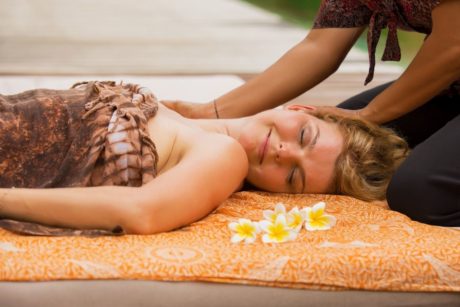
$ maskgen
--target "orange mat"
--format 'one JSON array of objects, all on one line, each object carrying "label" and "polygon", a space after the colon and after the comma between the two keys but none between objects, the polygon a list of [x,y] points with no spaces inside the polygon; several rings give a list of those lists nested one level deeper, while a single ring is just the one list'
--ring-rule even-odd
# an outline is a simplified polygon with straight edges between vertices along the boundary
[{"label": "orange mat", "polygon": [[[357,289],[399,291],[460,291],[460,231],[448,228],[431,226],[412,221],[403,215],[389,210],[380,205],[370,204],[346,196],[312,195],[288,195],[248,192],[241,192],[236,194],[203,220],[176,231],[148,236],[133,236],[88,238],[82,237],[25,237],[0,230],[0,281],[34,281],[80,279],[131,279],[185,281],[206,281],[314,289]],[[256,221],[263,220],[263,210],[274,209],[276,203],[283,202],[288,210],[296,206],[300,208],[313,205],[319,201],[326,201],[326,213],[337,217],[337,223],[331,230],[310,232],[303,229],[294,241],[276,244],[263,243],[260,237],[253,244],[231,243],[232,232],[227,225],[243,217]]]}]

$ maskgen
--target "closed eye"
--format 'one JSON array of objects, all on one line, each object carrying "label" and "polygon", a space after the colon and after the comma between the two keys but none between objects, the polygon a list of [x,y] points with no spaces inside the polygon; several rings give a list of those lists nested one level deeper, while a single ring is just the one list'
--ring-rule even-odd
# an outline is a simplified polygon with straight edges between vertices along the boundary
[{"label": "closed eye", "polygon": [[303,146],[304,141],[305,127],[303,127],[300,132],[299,141],[300,145]]},{"label": "closed eye", "polygon": [[293,167],[288,174],[288,177],[286,178],[286,182],[291,188],[293,184],[293,182],[295,171],[295,167]]},{"label": "closed eye", "polygon": [[301,193],[304,191],[304,175],[303,171],[300,167],[296,166],[295,166],[293,167],[292,167],[288,174],[286,178],[286,183],[289,189],[295,193],[298,193],[299,191],[297,188],[296,183],[300,181],[302,183],[302,187],[300,191]]}]

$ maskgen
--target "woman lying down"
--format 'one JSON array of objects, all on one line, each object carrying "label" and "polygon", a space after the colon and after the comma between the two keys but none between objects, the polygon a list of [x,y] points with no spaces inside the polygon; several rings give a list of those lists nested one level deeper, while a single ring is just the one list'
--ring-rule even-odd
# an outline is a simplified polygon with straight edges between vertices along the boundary
[{"label": "woman lying down", "polygon": [[172,230],[199,220],[211,212],[234,192],[240,190],[245,182],[261,190],[285,193],[328,193],[349,195],[365,200],[384,199],[387,186],[392,174],[408,153],[406,142],[389,130],[361,121],[324,114],[315,114],[314,107],[298,106],[269,110],[249,117],[227,120],[195,120],[187,119],[161,105],[150,91],[137,85],[111,82],[85,82],[74,85],[70,90],[33,90],[14,95],[0,96],[0,226],[20,233],[53,235],[150,234]]}]

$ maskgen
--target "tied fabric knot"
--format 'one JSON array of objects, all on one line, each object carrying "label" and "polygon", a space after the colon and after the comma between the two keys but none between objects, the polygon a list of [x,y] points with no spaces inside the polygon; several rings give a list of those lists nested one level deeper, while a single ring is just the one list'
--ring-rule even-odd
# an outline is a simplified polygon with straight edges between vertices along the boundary
[{"label": "tied fabric knot", "polygon": [[373,79],[375,66],[375,55],[376,49],[382,30],[387,27],[389,29],[385,47],[382,59],[384,61],[399,61],[401,57],[401,53],[397,35],[397,18],[393,13],[389,13],[390,17],[381,12],[377,11],[372,15],[370,20],[367,41],[369,52],[369,57],[370,65],[368,74],[365,81],[365,86]]}]

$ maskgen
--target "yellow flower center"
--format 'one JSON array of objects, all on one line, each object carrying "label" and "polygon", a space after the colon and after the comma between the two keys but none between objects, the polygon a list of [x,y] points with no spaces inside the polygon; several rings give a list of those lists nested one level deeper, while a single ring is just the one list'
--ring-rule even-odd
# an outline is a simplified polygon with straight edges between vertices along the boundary
[{"label": "yellow flower center", "polygon": [[319,226],[323,226],[327,224],[328,224],[328,219],[322,213],[320,214],[311,214],[310,217],[310,225],[314,226],[312,227]]},{"label": "yellow flower center", "polygon": [[302,216],[299,214],[293,214],[293,216],[292,214],[293,218],[292,222],[288,225],[292,228],[295,228],[301,224],[302,222]]},{"label": "yellow flower center", "polygon": [[255,230],[253,226],[249,224],[241,224],[243,225],[239,225],[239,226],[237,229],[238,234],[243,237],[252,237],[254,233]]},{"label": "yellow flower center", "polygon": [[289,235],[289,233],[282,223],[278,223],[280,224],[274,224],[274,225],[269,227],[269,232],[270,230],[269,236],[273,239],[280,241],[282,240]]}]

